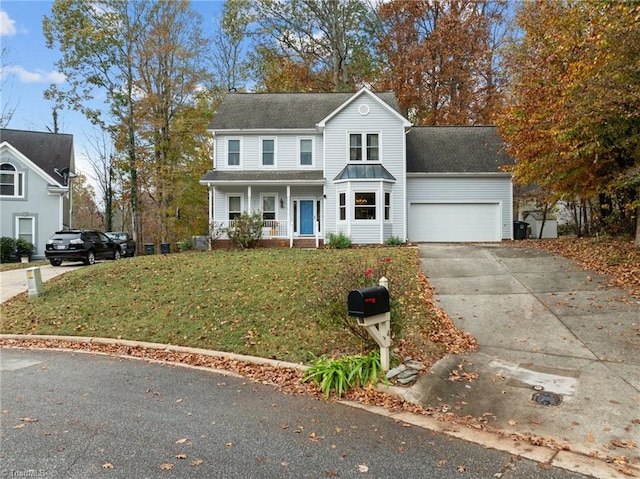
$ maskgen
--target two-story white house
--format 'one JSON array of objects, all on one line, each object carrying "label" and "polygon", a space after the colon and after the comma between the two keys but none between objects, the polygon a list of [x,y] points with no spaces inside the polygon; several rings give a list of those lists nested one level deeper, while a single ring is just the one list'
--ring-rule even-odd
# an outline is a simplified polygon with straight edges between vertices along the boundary
[{"label": "two-story white house", "polygon": [[329,233],[344,233],[356,244],[380,244],[392,237],[413,241],[499,241],[513,236],[511,175],[498,169],[511,161],[502,151],[502,143],[493,127],[415,127],[403,116],[393,93],[373,93],[366,88],[354,93],[230,93],[220,105],[210,126],[214,142],[214,167],[200,181],[209,188],[209,222],[220,229],[228,228],[240,214],[260,212],[265,223],[263,238],[291,245],[320,246]]},{"label": "two-story white house", "polygon": [[0,129],[0,236],[22,238],[35,245],[34,258],[43,259],[46,241],[53,232],[70,226],[71,216],[71,201],[69,189],[69,181],[74,171],[73,135],[6,129]]}]

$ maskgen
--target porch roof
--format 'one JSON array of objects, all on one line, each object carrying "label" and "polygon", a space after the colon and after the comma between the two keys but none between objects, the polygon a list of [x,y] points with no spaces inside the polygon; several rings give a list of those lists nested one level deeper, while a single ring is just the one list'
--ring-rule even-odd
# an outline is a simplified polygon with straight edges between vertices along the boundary
[{"label": "porch roof", "polygon": [[266,183],[283,185],[294,184],[321,185],[325,183],[324,174],[323,170],[259,170],[231,171],[209,170],[200,181],[201,184],[220,185],[245,185]]},{"label": "porch roof", "polygon": [[334,179],[334,181],[353,179],[383,179],[396,181],[396,179],[381,164],[348,164]]}]

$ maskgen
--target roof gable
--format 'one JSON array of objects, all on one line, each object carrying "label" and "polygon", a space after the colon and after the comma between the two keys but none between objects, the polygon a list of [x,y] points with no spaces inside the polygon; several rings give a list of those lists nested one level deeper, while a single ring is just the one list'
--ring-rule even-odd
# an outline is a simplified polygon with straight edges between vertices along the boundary
[{"label": "roof gable", "polygon": [[0,129],[0,144],[6,143],[41,170],[46,176],[48,181],[53,180],[53,182],[62,185],[62,178],[55,172],[68,168],[71,172],[75,168],[73,150],[73,136],[69,134],[62,134],[5,129]]},{"label": "roof gable", "polygon": [[501,166],[514,164],[513,159],[508,156],[506,152],[504,142],[499,135],[495,126],[436,126],[432,127],[414,127],[406,134],[407,173],[495,173],[502,172]]},{"label": "roof gable", "polygon": [[[318,124],[339,110],[342,106],[361,94],[365,89],[355,93],[351,92],[347,93],[231,93],[227,94],[219,106],[212,121],[209,126],[209,130],[254,130],[295,129],[316,129]],[[393,92],[374,93],[368,93],[400,117],[400,108]]]}]

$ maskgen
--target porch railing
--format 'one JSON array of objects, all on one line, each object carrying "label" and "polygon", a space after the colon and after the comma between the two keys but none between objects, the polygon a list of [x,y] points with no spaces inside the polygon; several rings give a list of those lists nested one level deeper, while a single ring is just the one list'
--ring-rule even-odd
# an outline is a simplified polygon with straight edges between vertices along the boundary
[{"label": "porch railing", "polygon": [[[288,238],[288,229],[286,220],[264,220],[262,231],[262,239],[284,238]],[[227,228],[234,228],[236,221],[234,220],[227,220],[229,221],[216,222],[216,229],[221,232],[220,238],[226,238],[227,236],[225,232]]]}]

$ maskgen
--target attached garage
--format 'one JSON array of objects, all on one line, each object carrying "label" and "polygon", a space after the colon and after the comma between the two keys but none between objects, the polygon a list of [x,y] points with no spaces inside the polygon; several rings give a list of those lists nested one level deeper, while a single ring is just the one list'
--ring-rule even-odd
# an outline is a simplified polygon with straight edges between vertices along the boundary
[{"label": "attached garage", "polygon": [[493,242],[502,240],[501,204],[497,203],[411,203],[409,210],[409,240],[415,242]]}]

